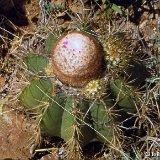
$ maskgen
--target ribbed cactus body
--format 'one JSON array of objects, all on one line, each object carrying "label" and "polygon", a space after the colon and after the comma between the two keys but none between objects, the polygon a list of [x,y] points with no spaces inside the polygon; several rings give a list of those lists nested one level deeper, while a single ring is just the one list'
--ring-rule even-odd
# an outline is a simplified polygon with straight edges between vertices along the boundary
[{"label": "ribbed cactus body", "polygon": [[40,108],[45,105],[45,102],[48,101],[50,95],[52,94],[53,90],[53,85],[50,79],[46,78],[36,78],[32,80],[23,90],[19,98],[21,103],[27,108],[29,109],[38,108],[36,109]]},{"label": "ribbed cactus body", "polygon": [[110,115],[108,111],[109,107],[111,107],[112,104],[109,105],[111,106],[107,106],[102,103],[98,102],[97,102],[93,104],[92,103],[91,113],[93,120],[94,127],[97,132],[96,133],[98,139],[102,142],[103,142],[107,143],[112,141],[114,130],[114,120],[112,116],[113,115]]},{"label": "ribbed cactus body", "polygon": [[48,62],[48,60],[45,56],[39,55],[37,55],[33,53],[29,53],[28,56],[27,55],[24,59],[24,63],[27,65],[27,69],[34,74],[38,74],[40,72],[44,72],[44,70],[47,66]]},{"label": "ribbed cactus body", "polygon": [[41,133],[43,136],[50,136],[61,137],[61,131],[62,117],[64,110],[62,107],[65,106],[65,100],[58,96],[54,96],[56,97],[50,97],[53,98],[49,100],[48,106],[44,107],[42,112],[42,116],[40,121],[40,125]]},{"label": "ribbed cactus body", "polygon": [[64,100],[61,96],[57,96],[53,98],[53,99],[50,106],[48,107],[46,111],[44,109],[44,114],[42,117],[41,124],[40,122],[41,131],[42,135],[49,136],[53,136],[62,138],[63,140],[67,142],[71,140],[72,139],[76,139],[82,147],[83,146],[89,143],[95,136],[94,131],[88,126],[92,125],[92,121],[88,114],[84,117],[88,109],[86,104],[85,103],[87,102],[76,102],[71,98],[67,98],[67,100]]},{"label": "ribbed cactus body", "polygon": [[115,101],[115,103],[117,103],[120,108],[121,109],[127,112],[131,113],[135,113],[137,112],[136,103],[138,101],[134,101],[139,97],[133,97],[133,91],[134,93],[133,87],[130,86],[122,80],[121,79],[118,79],[110,81],[110,86],[111,94],[113,97]]}]

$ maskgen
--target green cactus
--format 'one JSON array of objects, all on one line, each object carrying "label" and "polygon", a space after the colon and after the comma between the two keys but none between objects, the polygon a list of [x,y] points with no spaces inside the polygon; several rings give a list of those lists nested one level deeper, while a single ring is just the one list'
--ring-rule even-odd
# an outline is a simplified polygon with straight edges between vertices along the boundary
[{"label": "green cactus", "polygon": [[97,132],[97,137],[100,141],[105,142],[111,142],[114,134],[114,123],[115,123],[113,118],[112,115],[110,115],[108,111],[109,107],[111,107],[112,104],[110,102],[109,106],[104,105],[101,101],[101,103],[99,102],[95,102],[94,104],[90,104],[92,105],[91,110],[91,114],[93,119],[94,125],[95,130],[99,132]]},{"label": "green cactus", "polygon": [[[114,127],[113,129],[114,121],[113,119],[106,110],[106,105],[112,105],[109,103],[95,103],[91,105],[93,99],[87,100],[84,98],[79,99],[72,97],[68,96],[61,91],[57,93],[56,88],[49,78],[33,78],[30,83],[30,84],[25,87],[22,92],[19,98],[20,102],[28,109],[39,108],[37,111],[41,116],[39,125],[41,133],[41,136],[58,137],[62,138],[66,142],[72,139],[74,139],[78,142],[81,147],[85,146],[93,140],[98,140],[102,142],[111,141],[113,137]],[[37,75],[40,71],[44,71],[44,69],[47,65],[47,60],[44,56],[32,55],[29,54],[29,56],[25,58],[25,62],[27,65],[29,70],[33,72]],[[54,91],[55,96],[51,96]]]},{"label": "green cactus", "polygon": [[49,97],[47,96],[50,96],[52,94],[53,90],[53,84],[50,79],[46,78],[37,78],[36,80],[36,78],[32,80],[29,85],[26,86],[23,90],[19,98],[20,101],[26,108],[31,109],[39,107],[44,105],[44,103],[48,101]]},{"label": "green cactus", "polygon": [[61,131],[62,117],[64,109],[62,108],[65,104],[65,100],[60,97],[61,96],[56,95],[56,96],[49,100],[48,106],[44,107],[42,113],[42,115],[40,123],[41,134],[45,136],[52,136],[61,137]]},{"label": "green cactus", "polygon": [[[72,98],[68,98],[62,93],[57,93],[53,98],[52,94],[54,89],[54,86],[50,79],[46,78],[33,78],[30,83],[23,90],[19,98],[20,102],[24,106],[28,109],[39,108],[36,111],[42,115],[40,121],[40,130],[42,136],[50,136],[59,137],[63,139],[67,142],[72,138],[76,138],[79,143],[83,146],[88,143],[95,137],[95,133],[90,127],[92,123],[91,117],[87,114],[85,118],[83,117],[89,108],[89,103],[83,100],[81,101]],[[34,54],[29,54],[29,56],[25,57],[24,61],[27,65],[28,69],[36,74],[44,70],[48,62],[46,58],[40,55],[39,56]]]},{"label": "green cactus", "polygon": [[[41,90],[45,88],[43,88],[38,84],[40,84],[45,81],[40,81],[36,80],[38,81],[32,81],[30,85],[25,88],[20,97],[20,100],[22,104],[28,108],[33,108],[40,105],[40,111],[42,112],[42,116],[40,122],[41,135],[44,136],[52,136],[59,137],[67,141],[74,137],[75,139],[76,137],[78,142],[83,146],[88,143],[93,139],[95,138],[95,134],[94,131],[89,127],[92,125],[92,121],[89,112],[84,119],[84,116],[87,111],[89,107],[89,103],[85,101],[78,102],[77,100],[76,102],[72,99],[68,98],[64,98],[64,94],[57,94],[54,98],[53,96],[51,100],[48,96],[51,95],[49,90],[49,95],[45,95],[47,90]],[[48,105],[44,104],[44,102],[48,102]]]},{"label": "green cactus", "polygon": [[44,113],[42,114],[42,118],[40,124],[41,131],[42,135],[59,137],[66,141],[66,142],[73,138],[74,138],[78,141],[81,146],[83,146],[89,143],[95,136],[94,131],[89,127],[92,122],[90,117],[89,119],[87,114],[86,118],[83,117],[88,109],[86,105],[87,102],[82,101],[84,102],[75,101],[74,99],[70,98],[64,98],[63,94],[59,95],[56,95],[52,100],[47,108],[44,108]]},{"label": "green cactus", "polygon": [[50,33],[46,40],[45,45],[45,51],[49,54],[50,54],[53,46],[57,40],[57,38],[54,34]]},{"label": "green cactus", "polygon": [[44,72],[44,70],[47,66],[48,62],[48,59],[45,57],[41,55],[37,55],[33,53],[29,53],[27,57],[24,58],[24,62],[27,66],[28,70],[34,73],[35,75],[35,73],[38,74],[40,72]]},{"label": "green cactus", "polygon": [[134,100],[138,98],[139,97],[133,97],[132,93],[134,92],[133,87],[130,86],[125,83],[123,83],[125,82],[119,79],[117,79],[115,80],[110,81],[110,86],[111,94],[120,108],[121,109],[127,112],[132,113],[136,113],[137,111],[136,105]]},{"label": "green cactus", "polygon": [[[45,104],[49,99],[49,96],[51,96],[54,87],[53,84],[49,78],[42,78],[32,77],[30,82],[23,90],[19,98],[20,101],[26,108],[31,109],[39,107],[42,108]],[[32,53],[30,53],[24,58],[24,62],[27,66],[28,70],[32,72],[37,75],[37,74],[41,72],[44,73],[44,71],[48,63],[48,59],[45,57],[41,55],[37,55]]]},{"label": "green cactus", "polygon": [[96,135],[94,130],[93,129],[94,125],[93,127],[93,121],[92,116],[90,110],[90,103],[84,99],[81,99],[77,105],[76,109],[78,109],[76,115],[76,122],[79,129],[76,134],[77,134],[77,137],[79,142],[81,146],[83,146],[90,143],[90,142],[96,138]]},{"label": "green cactus", "polygon": [[[137,82],[142,79],[142,83],[145,83],[145,78],[140,74],[139,69],[140,68],[145,70],[142,65],[137,65],[138,68],[132,66],[131,68],[127,67],[129,63],[129,59],[122,59],[126,56],[127,46],[125,38],[119,45],[119,40],[124,36],[120,35],[112,41],[112,36],[110,37],[105,45],[108,57],[107,61],[103,61],[100,59],[101,63],[113,62],[116,65],[111,69],[116,71],[116,78],[107,76],[111,74],[105,73],[99,76],[95,76],[88,80],[87,85],[81,85],[84,75],[80,79],[75,80],[75,84],[79,80],[78,85],[71,85],[71,88],[69,87],[70,83],[70,79],[65,83],[67,77],[72,77],[72,74],[67,75],[67,73],[79,63],[79,57],[77,59],[70,67],[69,63],[73,61],[74,57],[77,52],[74,52],[70,57],[69,62],[67,61],[68,55],[64,58],[60,53],[69,46],[69,48],[65,54],[70,54],[71,50],[75,51],[74,45],[72,46],[72,40],[65,39],[59,47],[63,47],[53,53],[57,52],[60,67],[63,66],[62,71],[69,66],[69,68],[66,72],[62,74],[62,81],[59,77],[60,71],[56,75],[58,80],[46,78],[40,78],[46,76],[45,70],[48,65],[48,59],[41,55],[30,54],[24,58],[24,62],[27,66],[28,70],[34,73],[29,83],[23,90],[19,98],[22,105],[26,107],[26,109],[30,109],[39,108],[35,110],[39,116],[38,126],[42,137],[58,137],[64,140],[66,144],[72,140],[82,148],[91,142],[98,141],[108,145],[114,147],[115,143],[119,136],[117,127],[124,124],[121,122],[127,117],[136,113],[140,105],[140,101],[134,85]],[[51,53],[54,44],[57,40],[56,36],[50,35],[46,41],[45,47],[46,53]],[[131,78],[123,77],[132,81],[136,76],[138,74],[140,78],[130,85],[124,80],[122,78],[124,72],[124,67]],[[115,66],[119,66],[121,70],[117,70]],[[129,54],[127,58],[131,59],[132,58]],[[111,48],[107,45],[110,45],[115,48]],[[97,50],[98,55],[101,50]],[[102,65],[98,65],[101,70]],[[75,71],[77,78],[79,75]],[[52,67],[48,70],[54,70]],[[98,69],[96,74],[100,73]],[[66,63],[66,67],[62,65]],[[93,65],[89,69],[93,69]],[[82,73],[85,69],[81,69]],[[61,81],[61,83],[57,83],[57,81]],[[134,76],[134,71],[137,71]],[[71,36],[72,39],[75,36]],[[86,75],[88,77],[88,71]]]}]

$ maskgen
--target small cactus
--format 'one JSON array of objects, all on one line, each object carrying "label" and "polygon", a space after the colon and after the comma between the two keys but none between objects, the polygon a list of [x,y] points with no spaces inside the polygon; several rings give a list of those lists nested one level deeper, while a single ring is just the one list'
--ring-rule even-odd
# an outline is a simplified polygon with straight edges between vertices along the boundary
[{"label": "small cactus", "polygon": [[129,43],[126,37],[127,37],[126,33],[117,33],[113,35],[110,35],[105,39],[103,44],[105,52],[106,52],[106,59],[108,63],[108,65],[109,65],[113,68],[119,67],[119,69],[124,69],[128,62],[131,56],[129,45]]},{"label": "small cactus", "polygon": [[82,90],[82,93],[85,97],[90,99],[99,98],[105,93],[105,89],[106,85],[105,84],[105,80],[103,79],[95,79],[97,80],[93,80],[88,83],[86,83],[88,84],[84,86]]}]

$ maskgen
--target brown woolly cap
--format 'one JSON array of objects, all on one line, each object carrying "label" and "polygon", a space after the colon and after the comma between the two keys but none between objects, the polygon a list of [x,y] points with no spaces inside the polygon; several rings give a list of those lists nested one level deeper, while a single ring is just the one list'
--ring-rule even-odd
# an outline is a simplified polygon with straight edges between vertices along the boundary
[{"label": "brown woolly cap", "polygon": [[104,56],[102,47],[98,41],[92,36],[91,35],[84,32],[78,31],[74,31],[66,34],[63,34],[57,41],[52,50],[52,57],[53,69],[54,73],[62,83],[74,87],[82,87],[87,84],[90,80],[97,78],[101,75],[103,68]]}]

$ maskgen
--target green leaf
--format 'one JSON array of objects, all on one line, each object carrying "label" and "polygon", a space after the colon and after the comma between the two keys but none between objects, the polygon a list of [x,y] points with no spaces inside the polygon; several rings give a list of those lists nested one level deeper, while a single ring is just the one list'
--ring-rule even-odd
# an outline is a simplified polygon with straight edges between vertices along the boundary
[{"label": "green leaf", "polygon": [[23,105],[27,108],[31,109],[42,105],[45,103],[43,102],[47,102],[49,98],[48,96],[50,96],[52,94],[53,90],[53,85],[50,79],[46,78],[39,78],[41,79],[36,79],[32,80],[30,84],[29,85],[25,87],[20,96],[19,99],[22,104]]},{"label": "green leaf", "polygon": [[123,13],[121,8],[115,4],[113,3],[112,2],[111,8],[118,13],[121,14]]},{"label": "green leaf", "polygon": [[27,66],[28,70],[32,72],[37,74],[39,72],[45,71],[44,70],[48,63],[48,59],[45,57],[41,55],[38,55],[30,53],[27,57],[24,58],[24,62]]},{"label": "green leaf", "polygon": [[53,47],[57,40],[57,37],[51,33],[50,33],[47,39],[46,38],[45,48],[46,52],[50,54]]}]

